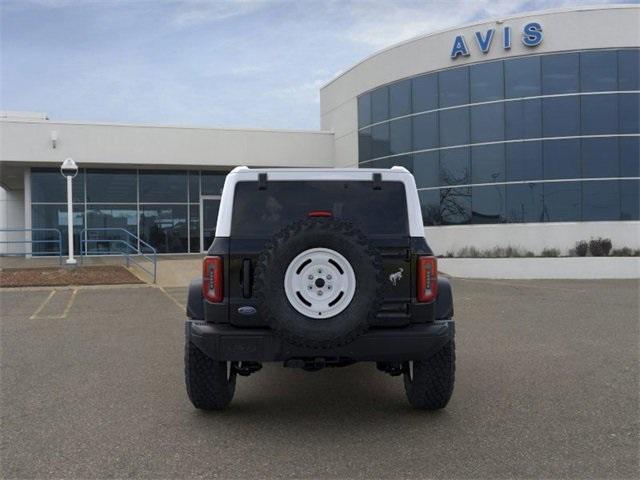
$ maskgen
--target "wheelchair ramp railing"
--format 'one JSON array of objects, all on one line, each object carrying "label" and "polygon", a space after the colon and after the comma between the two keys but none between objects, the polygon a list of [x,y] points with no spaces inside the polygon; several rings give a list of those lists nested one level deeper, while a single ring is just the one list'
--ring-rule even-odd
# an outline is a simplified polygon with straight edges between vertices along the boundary
[{"label": "wheelchair ramp railing", "polygon": [[134,234],[124,228],[86,228],[81,231],[80,238],[80,251],[81,263],[85,257],[91,255],[120,255],[124,257],[128,268],[132,263],[138,268],[147,274],[152,278],[153,283],[156,283],[157,273],[157,250]]},{"label": "wheelchair ramp railing", "polygon": [[[0,230],[0,245],[14,245],[21,244],[31,246],[30,251],[13,251],[8,246],[6,253],[3,247],[0,251],[0,256],[24,256],[28,255],[35,256],[58,256],[60,264],[62,264],[63,253],[62,235],[59,229],[51,228],[33,228],[29,229],[5,228]],[[10,239],[11,234],[19,234],[22,233],[22,238]],[[43,250],[33,247],[43,245]]]}]

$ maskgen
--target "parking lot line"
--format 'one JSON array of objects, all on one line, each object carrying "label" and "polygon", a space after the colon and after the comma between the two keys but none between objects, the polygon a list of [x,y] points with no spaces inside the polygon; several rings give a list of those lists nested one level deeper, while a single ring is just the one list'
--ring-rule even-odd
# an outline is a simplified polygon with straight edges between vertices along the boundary
[{"label": "parking lot line", "polygon": [[181,309],[183,310],[187,307],[186,306],[182,304],[175,298],[171,295],[161,286],[157,286],[158,289],[165,295],[175,304]]},{"label": "parking lot line", "polygon": [[33,320],[37,318],[39,313],[44,309],[47,304],[52,298],[55,294],[57,290],[52,290],[48,296],[38,308],[30,318],[28,319]]}]

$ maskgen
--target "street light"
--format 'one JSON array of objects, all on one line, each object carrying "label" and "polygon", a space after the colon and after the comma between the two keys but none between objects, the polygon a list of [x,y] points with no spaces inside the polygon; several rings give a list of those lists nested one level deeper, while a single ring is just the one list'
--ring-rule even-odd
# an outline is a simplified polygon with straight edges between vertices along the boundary
[{"label": "street light", "polygon": [[61,174],[66,177],[67,185],[67,210],[68,236],[69,256],[65,263],[69,265],[75,265],[77,262],[74,256],[73,233],[73,218],[72,185],[72,179],[78,174],[78,167],[72,158],[66,158],[60,168]]}]

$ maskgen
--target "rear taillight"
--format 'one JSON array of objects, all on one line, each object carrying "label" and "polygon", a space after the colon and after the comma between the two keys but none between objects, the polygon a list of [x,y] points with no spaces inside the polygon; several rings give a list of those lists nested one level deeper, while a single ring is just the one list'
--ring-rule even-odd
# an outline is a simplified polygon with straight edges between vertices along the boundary
[{"label": "rear taillight", "polygon": [[223,298],[223,261],[221,257],[217,256],[209,256],[204,258],[203,267],[203,278],[202,289],[204,298],[210,302],[217,303],[221,302]]},{"label": "rear taillight", "polygon": [[437,295],[437,261],[436,257],[430,256],[423,256],[418,258],[417,275],[417,298],[418,302],[428,303],[434,301]]}]

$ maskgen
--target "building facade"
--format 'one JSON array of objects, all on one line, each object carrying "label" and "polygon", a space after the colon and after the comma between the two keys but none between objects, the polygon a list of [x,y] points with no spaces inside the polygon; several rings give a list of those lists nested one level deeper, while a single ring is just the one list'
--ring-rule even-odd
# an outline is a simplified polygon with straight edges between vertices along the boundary
[{"label": "building facade", "polygon": [[[0,122],[3,199],[2,227],[19,223],[26,228],[67,228],[64,183],[56,167],[67,156],[72,156],[82,168],[75,180],[73,221],[80,239],[83,228],[123,228],[165,253],[201,253],[214,233],[220,189],[225,172],[237,165],[272,166],[406,167],[414,174],[419,189],[427,238],[440,255],[466,247],[518,246],[538,253],[547,246],[566,252],[578,241],[600,236],[611,238],[616,247],[640,248],[640,7],[612,6],[529,13],[417,37],[372,55],[321,88],[321,132],[237,130],[83,124],[9,116]],[[95,253],[111,251],[111,242],[92,244]],[[34,253],[45,253],[51,244],[34,244]]]}]

